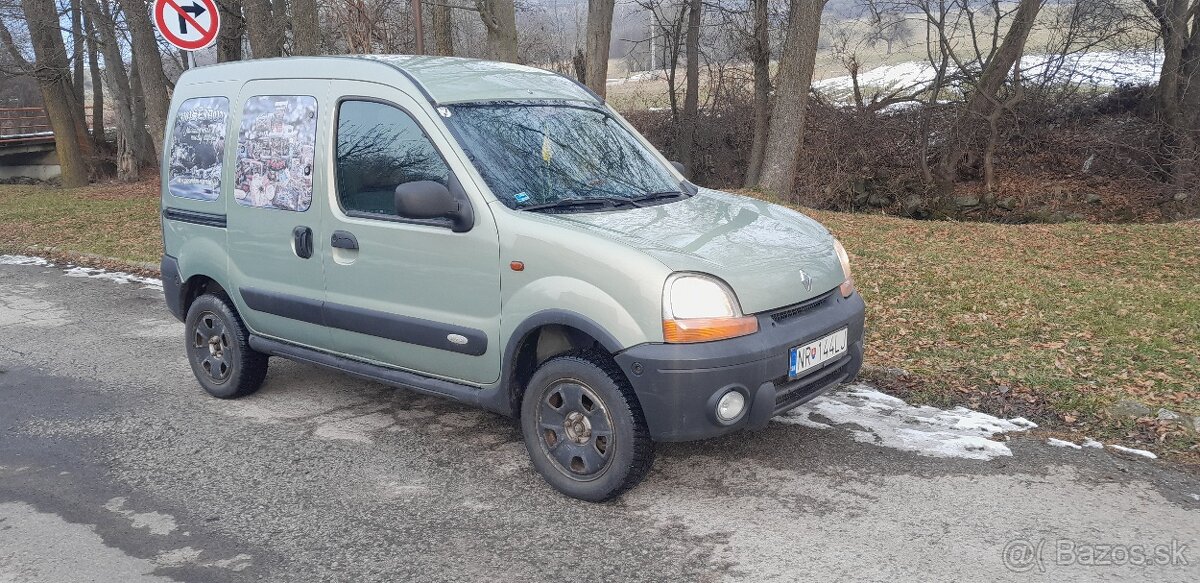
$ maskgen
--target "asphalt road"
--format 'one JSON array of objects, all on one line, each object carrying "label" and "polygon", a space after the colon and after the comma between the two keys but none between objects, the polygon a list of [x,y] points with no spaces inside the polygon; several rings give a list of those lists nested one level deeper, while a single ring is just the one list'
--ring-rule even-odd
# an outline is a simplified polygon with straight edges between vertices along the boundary
[{"label": "asphalt road", "polygon": [[502,417],[275,358],[263,391],[239,401],[217,401],[200,391],[183,357],[181,325],[169,316],[156,289],[64,275],[62,268],[0,265],[0,582],[147,581],[717,581],[878,580],[901,581],[1094,581],[1123,580],[1192,581],[1200,580],[1200,479],[1161,462],[1123,458],[1104,450],[1069,450],[1018,435],[1010,444],[1013,455],[988,461],[926,457],[853,440],[846,428],[821,430],[786,423],[705,443],[661,445],[656,468],[641,486],[614,503],[595,505],[560,497],[532,472],[515,425]]}]

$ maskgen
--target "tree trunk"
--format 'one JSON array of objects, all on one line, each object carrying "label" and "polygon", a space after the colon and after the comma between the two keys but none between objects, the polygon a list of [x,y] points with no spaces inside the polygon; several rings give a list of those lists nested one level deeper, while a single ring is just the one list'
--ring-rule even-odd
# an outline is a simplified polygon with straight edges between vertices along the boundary
[{"label": "tree trunk", "polygon": [[1200,130],[1200,89],[1200,24],[1200,7],[1187,0],[1163,0],[1154,5],[1146,2],[1159,24],[1164,54],[1164,60],[1157,89],[1157,106],[1164,126],[1160,140],[1169,158],[1167,162],[1172,183],[1183,186],[1194,186],[1197,170],[1196,156],[1200,155],[1196,135]]},{"label": "tree trunk", "polygon": [[118,42],[112,17],[100,7],[100,0],[85,0],[83,5],[89,20],[93,21],[98,34],[97,43],[104,56],[105,64],[104,72],[105,82],[110,91],[117,123],[116,130],[116,163],[118,180],[129,181],[138,179],[138,160],[145,156],[139,155],[138,144],[141,133],[133,114],[132,81],[127,74]]},{"label": "tree trunk", "polygon": [[142,165],[153,166],[161,163],[155,155],[153,141],[146,128],[146,113],[144,93],[144,88],[141,82],[139,59],[135,53],[131,56],[130,77],[130,107],[132,115],[132,124],[134,153]]},{"label": "tree trunk", "polygon": [[451,8],[447,0],[435,0],[432,9],[432,20],[435,54],[442,56],[454,56],[453,19]]},{"label": "tree trunk", "polygon": [[585,56],[586,60],[584,67],[586,78],[583,83],[602,98],[606,95],[606,86],[615,0],[589,0],[586,29]]},{"label": "tree trunk", "polygon": [[70,81],[71,71],[61,33],[57,9],[53,0],[20,0],[35,56],[34,76],[38,84],[51,127],[55,136],[55,147],[61,170],[61,182],[64,187],[85,186],[88,182],[89,170],[84,151],[80,147],[81,139],[86,141],[86,135],[80,136],[80,128],[71,110],[75,107],[75,98]]},{"label": "tree trunk", "polygon": [[696,127],[698,121],[699,61],[699,39],[703,0],[689,0],[688,21],[685,44],[686,71],[685,78],[685,95],[683,112],[676,147],[676,156],[690,174],[695,170],[694,152]]},{"label": "tree trunk", "polygon": [[750,54],[754,69],[754,134],[749,162],[744,183],[746,187],[752,187],[758,183],[760,177],[769,129],[770,102],[769,104],[771,83],[770,74],[769,17],[769,0],[752,0],[754,23],[754,37],[750,45]]},{"label": "tree trunk", "polygon": [[154,30],[149,17],[148,7],[145,0],[120,0],[128,24],[133,52],[136,56],[134,61],[138,69],[141,91],[144,102],[146,123],[156,160],[161,160],[170,97]]},{"label": "tree trunk", "polygon": [[799,155],[802,144],[808,95],[814,70],[821,14],[826,0],[791,0],[790,11],[784,47],[780,57],[775,103],[772,112],[759,187],[778,196],[791,197],[795,182]]},{"label": "tree trunk", "polygon": [[486,30],[486,45],[489,58],[496,60],[516,63],[518,61],[517,34],[515,19],[515,7],[514,0],[476,0],[477,8]]},{"label": "tree trunk", "polygon": [[221,21],[221,27],[218,33],[217,46],[217,62],[224,62],[237,61],[242,59],[242,48],[245,29],[245,22],[242,15],[242,5],[241,0],[219,0],[217,3]]},{"label": "tree trunk", "polygon": [[83,53],[84,41],[81,10],[80,9],[79,0],[71,0],[69,8],[71,23],[72,48],[71,53],[72,75],[72,85],[80,118],[85,120],[86,128],[86,119],[84,108],[86,101],[84,66],[84,57]]},{"label": "tree trunk", "polygon": [[686,14],[685,10],[680,10],[671,23],[668,35],[670,42],[666,61],[668,92],[670,110],[673,124],[678,125],[680,121],[680,113],[677,94],[677,71],[680,52],[680,41],[683,30],[683,18]]},{"label": "tree trunk", "polygon": [[320,55],[320,43],[318,23],[318,10],[316,0],[291,0],[292,18],[292,55]]},{"label": "tree trunk", "polygon": [[277,10],[275,5],[269,0],[244,0],[245,27],[248,33],[252,56],[256,59],[278,57],[282,56],[283,44],[283,27],[278,21],[283,18],[283,10]]},{"label": "tree trunk", "polygon": [[984,121],[995,108],[999,107],[998,94],[1013,68],[1020,58],[1030,31],[1034,24],[1043,0],[1020,0],[1011,24],[1001,43],[986,63],[974,88],[967,97],[967,101],[957,116],[945,149],[939,159],[934,176],[937,206],[948,206],[956,182],[959,163],[968,153],[980,121]]},{"label": "tree trunk", "polygon": [[89,73],[92,86],[92,123],[91,131],[94,150],[98,151],[106,142],[104,119],[104,84],[99,65],[97,36],[95,22],[84,9],[83,18],[83,25],[86,35],[86,43]]}]

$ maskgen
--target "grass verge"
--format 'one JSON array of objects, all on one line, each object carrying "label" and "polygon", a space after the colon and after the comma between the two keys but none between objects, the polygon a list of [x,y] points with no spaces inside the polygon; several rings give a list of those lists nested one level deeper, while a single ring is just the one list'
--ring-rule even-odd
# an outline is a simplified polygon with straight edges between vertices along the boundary
[{"label": "grass verge", "polygon": [[[833,230],[853,255],[856,283],[868,302],[868,363],[879,369],[900,368],[908,375],[875,374],[875,381],[913,401],[942,405],[961,404],[998,414],[1028,416],[1059,436],[1087,436],[1143,447],[1193,463],[1200,461],[1200,442],[1195,435],[1151,415],[1138,419],[1108,414],[1109,406],[1126,398],[1192,416],[1200,416],[1200,223],[1125,225],[1074,223],[1054,225],[1002,225],[982,223],[924,222],[883,216],[804,210]],[[49,247],[65,253],[96,254],[131,262],[157,262],[161,252],[156,179],[131,185],[101,185],[65,190],[33,186],[0,186],[0,251],[36,253]]]}]

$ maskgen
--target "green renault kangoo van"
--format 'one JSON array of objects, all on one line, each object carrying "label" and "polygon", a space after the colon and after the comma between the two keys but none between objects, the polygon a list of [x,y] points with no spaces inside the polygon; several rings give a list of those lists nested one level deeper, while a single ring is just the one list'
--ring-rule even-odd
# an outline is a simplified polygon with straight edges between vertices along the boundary
[{"label": "green renault kangoo van", "polygon": [[696,186],[594,93],[569,78],[525,66],[466,59],[405,56],[357,56],[256,60],[193,68],[179,78],[170,108],[162,175],[163,279],[167,306],[185,325],[185,352],[201,386],[214,397],[233,398],[251,394],[263,384],[271,355],[324,366],[394,386],[447,397],[518,419],[534,468],[565,495],[595,502],[610,499],[638,483],[652,467],[655,442],[697,440],[765,426],[771,418],[857,376],[863,358],[864,302],[854,288],[847,253],[825,228],[798,211]]}]

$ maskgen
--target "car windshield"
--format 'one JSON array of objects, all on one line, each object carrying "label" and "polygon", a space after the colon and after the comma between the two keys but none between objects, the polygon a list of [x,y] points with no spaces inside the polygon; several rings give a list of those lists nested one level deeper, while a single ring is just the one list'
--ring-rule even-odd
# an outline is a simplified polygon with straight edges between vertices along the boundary
[{"label": "car windshield", "polygon": [[[630,206],[641,206],[650,199],[670,200],[672,194],[683,195],[681,183],[621,124],[601,109],[558,104],[490,103],[451,106],[448,121],[456,131],[464,149],[495,195],[510,208],[552,207],[567,210],[588,210],[598,208],[596,203],[604,203],[602,208],[612,208],[628,201]],[[572,207],[572,200],[588,203]]]}]

